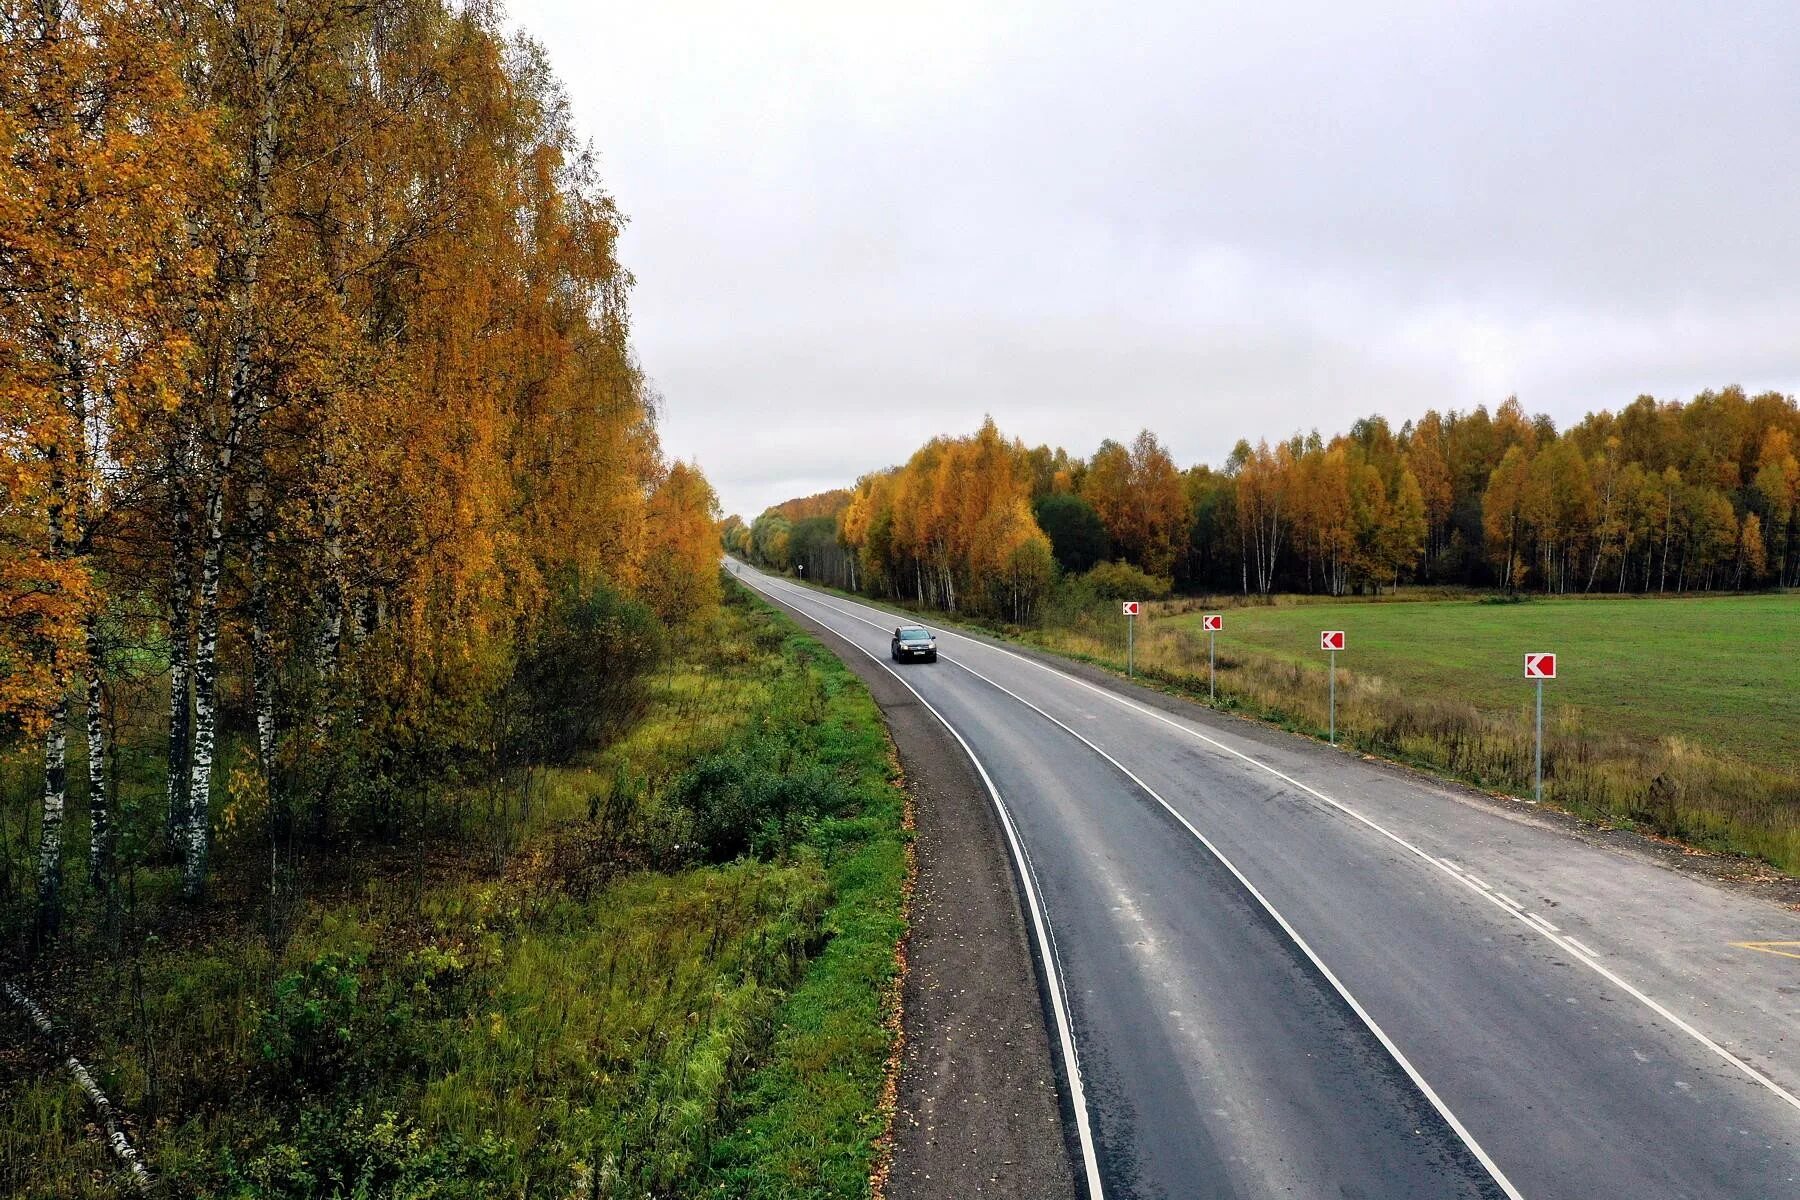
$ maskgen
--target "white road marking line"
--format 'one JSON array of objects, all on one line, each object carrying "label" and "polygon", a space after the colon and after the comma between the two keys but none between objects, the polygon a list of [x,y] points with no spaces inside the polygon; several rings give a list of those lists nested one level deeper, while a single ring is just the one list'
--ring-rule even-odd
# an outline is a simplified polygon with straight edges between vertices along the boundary
[{"label": "white road marking line", "polygon": [[[1159,804],[1212,854],[1265,910],[1360,1019],[1460,1139],[1510,1200],[1524,1200],[1522,1195],[1401,1050],[1297,930],[1230,859],[1187,818],[1119,760],[1067,724],[973,668],[954,659],[945,659],[1058,726],[1114,767]],[[878,629],[883,627],[830,604],[822,605]],[[908,687],[929,710],[930,704],[908,683]],[[941,714],[938,719],[955,732]],[[963,742],[973,761],[976,757]]]},{"label": "white road marking line", "polygon": [[1020,840],[1007,807],[989,772],[959,731],[919,691],[894,668],[875,654],[836,630],[831,630],[840,640],[860,651],[895,677],[954,737],[980,775],[1000,818],[1021,877],[1050,992],[1052,1007],[1068,1079],[1089,1200],[1104,1200],[1090,1120],[1060,967],[1052,931],[1042,906],[1035,870]]},{"label": "white road marking line", "polygon": [[1070,726],[1038,706],[966,664],[952,659],[946,660],[1007,695],[1073,736],[1120,772],[1167,811],[1223,865],[1275,921],[1343,999],[1453,1130],[1510,1200],[1523,1200],[1522,1195],[1385,1031],[1285,917],[1222,851],[1159,793],[1116,758]]},{"label": "white road marking line", "polygon": [[1571,946],[1583,953],[1591,957],[1598,957],[1597,952],[1593,950],[1572,936],[1565,935],[1564,940]]},{"label": "white road marking line", "polygon": [[1465,871],[1463,873],[1465,879],[1469,882],[1484,890],[1490,890],[1490,885],[1481,879]]},{"label": "white road marking line", "polygon": [[1527,911],[1524,916],[1538,927],[1552,934],[1556,934],[1561,932],[1559,928],[1537,914]]},{"label": "white road marking line", "polygon": [[[1107,698],[1114,703],[1166,725],[1261,770],[1331,806],[1441,870],[1443,865],[1420,847],[1345,804],[1247,754],[1205,734],[1187,724],[1139,704],[1114,691],[1082,680],[1060,669],[996,645],[946,630],[945,634],[980,648],[1009,657],[1063,681]],[[1800,1112],[1800,1097],[1736,1056],[1687,1021],[1597,960],[1599,956],[1573,945],[1567,936],[1536,931],[1571,952],[1586,966],[1790,1106]],[[1505,898],[1497,891],[1481,891],[1453,871],[1446,874],[1488,899]],[[808,592],[820,604],[877,628],[884,627],[817,598],[819,593]],[[1530,928],[1538,929],[1524,920],[1522,906],[1508,900],[1515,910],[1512,915]]]},{"label": "white road marking line", "polygon": [[1496,899],[1516,913],[1524,913],[1523,905],[1504,893],[1495,891],[1493,894]]}]

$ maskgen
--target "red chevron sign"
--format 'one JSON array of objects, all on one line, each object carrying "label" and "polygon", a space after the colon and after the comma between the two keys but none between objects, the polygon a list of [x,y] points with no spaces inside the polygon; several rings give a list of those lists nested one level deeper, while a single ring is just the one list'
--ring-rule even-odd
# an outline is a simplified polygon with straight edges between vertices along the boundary
[{"label": "red chevron sign", "polygon": [[1140,613],[1140,602],[1134,601],[1123,601],[1123,615],[1130,617],[1134,617]]},{"label": "red chevron sign", "polygon": [[1212,632],[1216,632],[1222,630],[1222,615],[1214,614],[1207,614],[1203,616],[1203,631]]},{"label": "red chevron sign", "polygon": [[1527,653],[1524,658],[1524,677],[1528,679],[1556,679],[1556,655],[1552,653]]},{"label": "red chevron sign", "polygon": [[1344,631],[1322,631],[1320,636],[1321,640],[1321,649],[1327,651],[1339,651],[1344,650],[1346,640]]}]

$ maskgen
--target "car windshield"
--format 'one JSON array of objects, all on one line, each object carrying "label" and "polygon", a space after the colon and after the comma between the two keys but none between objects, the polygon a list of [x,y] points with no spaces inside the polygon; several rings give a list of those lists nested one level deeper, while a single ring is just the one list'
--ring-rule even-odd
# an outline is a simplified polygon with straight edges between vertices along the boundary
[{"label": "car windshield", "polygon": [[926,629],[919,627],[905,627],[900,630],[899,635],[902,640],[916,640],[927,639],[931,636]]}]

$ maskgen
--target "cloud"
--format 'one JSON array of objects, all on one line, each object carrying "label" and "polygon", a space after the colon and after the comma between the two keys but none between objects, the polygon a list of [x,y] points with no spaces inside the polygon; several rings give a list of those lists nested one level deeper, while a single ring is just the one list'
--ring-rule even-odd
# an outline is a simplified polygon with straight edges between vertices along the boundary
[{"label": "cloud", "polygon": [[1510,393],[1566,422],[1591,408],[1733,382],[1791,391],[1800,385],[1800,219],[1789,200],[1800,188],[1800,27],[1785,4],[1621,3],[1155,5],[919,4],[896,8],[832,4],[626,6],[558,1],[516,4],[515,19],[545,42],[630,223],[621,251],[639,281],[633,302],[638,350],[666,398],[665,440],[672,455],[698,457],[731,508],[745,511],[894,462],[928,433],[972,428],[989,411],[1007,432],[1080,450],[1150,425],[1187,461],[1219,459],[1238,437],[1341,428],[1357,415],[1498,402]]}]

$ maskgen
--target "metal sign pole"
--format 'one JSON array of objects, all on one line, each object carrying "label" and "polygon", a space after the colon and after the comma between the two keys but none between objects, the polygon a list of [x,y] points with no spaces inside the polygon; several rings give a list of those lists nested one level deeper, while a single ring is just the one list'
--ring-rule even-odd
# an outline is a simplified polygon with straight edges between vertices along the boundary
[{"label": "metal sign pole", "polygon": [[1330,696],[1329,707],[1330,717],[1329,715],[1330,742],[1335,746],[1335,649],[1330,654],[1330,662],[1329,673],[1330,677],[1329,692]]},{"label": "metal sign pole", "polygon": [[1536,683],[1536,739],[1534,785],[1535,801],[1542,802],[1542,743],[1543,721],[1543,681],[1540,677]]},{"label": "metal sign pole", "polygon": [[1209,632],[1209,701],[1216,702],[1216,633]]},{"label": "metal sign pole", "polygon": [[1128,678],[1134,677],[1134,645],[1135,613],[1128,615],[1128,653],[1127,658]]}]

